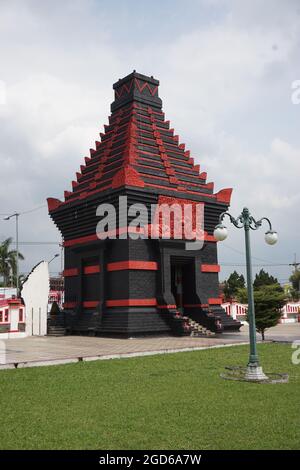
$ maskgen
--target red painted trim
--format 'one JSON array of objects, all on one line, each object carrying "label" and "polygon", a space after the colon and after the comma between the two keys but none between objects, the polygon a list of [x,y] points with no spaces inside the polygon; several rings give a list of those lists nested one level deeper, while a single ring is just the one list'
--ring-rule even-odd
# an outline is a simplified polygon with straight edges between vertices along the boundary
[{"label": "red painted trim", "polygon": [[209,298],[208,301],[209,305],[221,305],[222,303],[222,299],[220,298]]},{"label": "red painted trim", "polygon": [[[100,240],[96,233],[94,234],[65,241],[63,246],[67,247],[72,246],[78,244],[83,244],[91,242],[91,241]],[[144,233],[146,234],[149,229],[149,227],[145,226],[145,230],[143,231],[142,229],[131,227],[123,227],[115,231],[108,232],[104,232],[107,238],[112,235],[116,237],[121,234],[124,233],[128,232],[137,233]],[[205,231],[204,236],[204,241],[211,242],[215,242],[216,244],[216,240],[213,235],[208,235]],[[188,200],[188,202],[192,202],[194,201]]]},{"label": "red painted trim", "polygon": [[208,242],[214,242],[216,243],[217,241],[213,235],[210,235],[206,233],[204,235],[204,240]]},{"label": "red painted trim", "polygon": [[53,198],[47,198],[48,208],[49,212],[50,212],[58,208],[63,202],[57,199]]},{"label": "red painted trim", "polygon": [[128,165],[126,167],[122,168],[113,176],[112,183],[112,188],[115,189],[124,186],[145,187],[145,184],[140,175],[132,166]]},{"label": "red painted trim", "polygon": [[[149,183],[145,183],[145,186],[148,187],[153,187],[158,189],[162,189],[170,191],[173,191],[178,194],[179,193],[180,193],[177,188],[173,188],[171,187],[153,184]],[[215,199],[217,197],[213,194],[210,194],[192,191],[187,189],[185,189],[185,192],[189,194],[194,194],[194,195],[206,197],[211,199]]]},{"label": "red painted trim", "polygon": [[77,304],[77,302],[65,302],[63,305],[64,308],[75,308]]},{"label": "red painted trim", "polygon": [[160,309],[176,309],[177,307],[177,305],[175,304],[173,305],[158,305],[157,307]]},{"label": "red painted trim", "polygon": [[66,277],[77,276],[79,273],[78,268],[68,268],[70,269],[65,269],[63,272],[63,276]]},{"label": "red painted trim", "polygon": [[15,333],[19,332],[19,330],[8,330],[8,333]]},{"label": "red painted trim", "polygon": [[92,234],[94,235],[90,235],[73,239],[65,241],[64,244],[65,247],[67,247],[75,245],[75,244],[88,243],[91,241],[97,240],[98,238],[96,234]]},{"label": "red painted trim", "polygon": [[[209,306],[209,304],[186,304],[185,303],[184,308],[208,308]],[[210,298],[209,300],[211,300]],[[217,300],[219,300],[218,298]]]},{"label": "red painted trim", "polygon": [[99,301],[86,301],[82,302],[83,307],[86,308],[93,308],[98,306],[99,305]]},{"label": "red painted trim", "polygon": [[217,201],[222,202],[228,204],[230,203],[232,191],[233,191],[232,188],[227,188],[222,190],[221,190],[217,193],[216,194]]},{"label": "red painted trim", "polygon": [[85,266],[83,270],[84,274],[92,274],[99,273],[101,269],[99,265],[94,265],[90,266]]},{"label": "red painted trim", "polygon": [[216,264],[217,265],[211,264],[202,264],[201,267],[201,272],[212,273],[216,273],[220,272],[220,266]]},{"label": "red painted trim", "polygon": [[11,299],[7,299],[7,304],[10,305],[22,305],[22,300],[18,298],[12,299],[14,298],[9,298]]},{"label": "red painted trim", "polygon": [[158,264],[157,262],[141,261],[123,261],[121,262],[116,262],[108,263],[107,266],[107,270],[110,271],[133,270],[154,270],[154,271],[158,270]]},{"label": "red painted trim", "polygon": [[131,299],[111,300],[107,300],[106,303],[107,307],[137,306],[156,306],[157,304],[157,300],[153,298],[154,299]]}]

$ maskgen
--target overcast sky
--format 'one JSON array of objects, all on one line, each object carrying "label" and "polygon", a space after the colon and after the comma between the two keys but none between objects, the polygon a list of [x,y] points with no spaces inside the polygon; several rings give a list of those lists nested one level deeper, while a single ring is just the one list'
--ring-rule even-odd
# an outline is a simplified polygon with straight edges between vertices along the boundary
[{"label": "overcast sky", "polygon": [[[208,181],[214,181],[216,190],[226,187],[234,187],[231,212],[237,216],[247,204],[255,217],[269,216],[279,233],[280,241],[274,248],[264,244],[264,229],[252,235],[254,264],[289,264],[296,252],[300,260],[299,238],[300,176],[300,106],[292,103],[292,83],[300,78],[300,0],[138,0],[60,0],[0,0],[0,160],[1,166],[0,213],[22,212],[44,206],[47,196],[63,198],[63,191],[70,188],[76,172],[106,123],[113,97],[112,83],[134,70],[160,79],[160,94],[166,116],[203,171],[208,171]],[[25,242],[59,242],[60,236],[44,208],[20,216],[20,241]],[[221,280],[235,268],[243,273],[244,255],[243,234],[232,227],[227,241],[219,245],[219,258],[222,265]],[[20,245],[26,260],[21,263],[21,272],[27,272],[41,259],[48,260],[59,251],[55,245]],[[0,215],[0,241],[14,234],[14,221],[5,222]],[[288,280],[291,268],[287,266],[265,267],[282,281]],[[55,260],[50,267],[53,272],[60,270],[60,260]]]}]

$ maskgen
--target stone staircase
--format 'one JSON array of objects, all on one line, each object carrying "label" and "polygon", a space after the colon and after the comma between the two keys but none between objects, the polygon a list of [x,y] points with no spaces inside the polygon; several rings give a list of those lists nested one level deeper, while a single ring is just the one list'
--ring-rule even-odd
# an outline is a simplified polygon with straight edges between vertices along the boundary
[{"label": "stone staircase", "polygon": [[64,319],[63,314],[60,313],[56,315],[50,315],[50,318],[48,318],[47,325],[47,335],[50,336],[64,336],[66,333],[66,329],[64,325]]},{"label": "stone staircase", "polygon": [[214,310],[214,315],[218,317],[219,317],[220,320],[222,324],[224,331],[224,332],[233,331],[239,331],[239,330],[242,325],[239,321],[232,318],[231,316],[226,313],[224,309],[220,307],[216,307]]},{"label": "stone staircase", "polygon": [[193,319],[186,317],[188,318],[187,322],[191,329],[191,336],[198,337],[214,337],[215,335],[215,333],[211,331],[207,328],[201,325],[194,320],[191,320]]},{"label": "stone staircase", "polygon": [[63,336],[66,334],[66,330],[63,326],[55,325],[48,325],[48,329],[47,334],[49,336]]}]

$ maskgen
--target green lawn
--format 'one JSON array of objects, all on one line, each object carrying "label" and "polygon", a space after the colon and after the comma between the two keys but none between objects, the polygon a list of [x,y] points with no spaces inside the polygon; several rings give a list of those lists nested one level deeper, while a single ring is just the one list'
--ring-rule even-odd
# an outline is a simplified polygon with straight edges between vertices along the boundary
[{"label": "green lawn", "polygon": [[0,371],[1,416],[0,421],[0,449],[7,449],[228,449],[300,449],[300,366],[292,365],[291,360],[292,348],[288,345],[265,344],[258,347],[264,371],[287,372],[291,375],[289,384],[263,385],[222,380],[219,376],[225,365],[243,365],[247,362],[248,348],[243,346],[157,356],[74,364],[48,367]]}]

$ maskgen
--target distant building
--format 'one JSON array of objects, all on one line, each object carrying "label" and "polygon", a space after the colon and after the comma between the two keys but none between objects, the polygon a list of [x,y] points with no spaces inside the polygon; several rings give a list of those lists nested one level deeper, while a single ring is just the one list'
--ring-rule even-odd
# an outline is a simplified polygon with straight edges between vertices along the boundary
[{"label": "distant building", "polygon": [[17,295],[17,289],[13,287],[0,287],[0,299],[6,298],[7,299]]},{"label": "distant building", "polygon": [[1,294],[0,299],[0,335],[1,339],[5,339],[15,337],[22,337],[26,336],[25,331],[25,307],[21,299],[15,297],[11,298],[4,298],[4,294]]},{"label": "distant building", "polygon": [[0,293],[0,339],[18,338],[32,335],[41,336],[46,335],[47,331],[47,303],[49,291],[49,276],[48,263],[43,261],[36,265],[22,284],[21,293],[21,298],[17,298],[16,293],[16,289],[10,288],[1,288]]},{"label": "distant building", "polygon": [[282,310],[282,317],[280,321],[282,323],[294,323],[300,321],[300,301],[296,302],[291,301],[286,303]]},{"label": "distant building", "polygon": [[63,308],[64,296],[64,292],[59,290],[51,290],[49,291],[48,306],[48,312],[50,312],[53,304],[55,301],[61,310]]},{"label": "distant building", "polygon": [[64,278],[61,276],[57,276],[59,277],[50,277],[50,291],[60,291],[60,292],[64,291]]},{"label": "distant building", "polygon": [[242,323],[246,322],[246,318],[248,305],[236,302],[224,302],[222,305],[223,309],[226,311],[227,315],[232,317],[232,318],[241,322]]},{"label": "distant building", "polygon": [[64,279],[61,275],[56,277],[50,277],[50,288],[48,302],[48,312],[50,312],[53,304],[55,301],[61,310],[63,308],[64,296]]},{"label": "distant building", "polygon": [[[223,302],[222,307],[226,311],[227,315],[242,323],[246,322],[247,311],[248,305],[239,303],[235,301],[231,302]],[[300,301],[296,302],[291,301],[286,303],[282,309],[282,316],[280,320],[281,324],[300,322]]]}]

